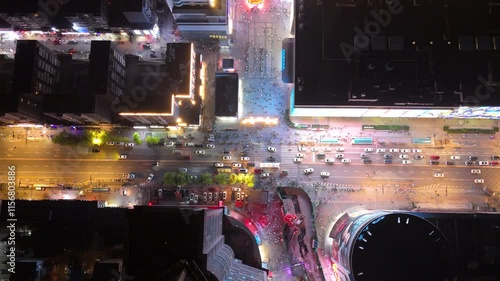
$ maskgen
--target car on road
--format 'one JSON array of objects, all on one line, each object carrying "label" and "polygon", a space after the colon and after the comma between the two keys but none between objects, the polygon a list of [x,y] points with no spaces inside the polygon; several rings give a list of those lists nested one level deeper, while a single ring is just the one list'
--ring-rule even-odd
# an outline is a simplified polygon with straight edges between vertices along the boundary
[{"label": "car on road", "polygon": [[180,172],[187,173],[188,169],[186,168],[178,168],[179,173]]},{"label": "car on road", "polygon": [[114,144],[116,145],[114,146],[125,146],[125,142],[118,142]]},{"label": "car on road", "polygon": [[304,158],[294,158],[293,161],[295,163],[301,163],[303,159]]},{"label": "car on road", "polygon": [[190,156],[183,156],[182,159],[185,160],[190,160],[193,158]]},{"label": "car on road", "polygon": [[98,148],[92,148],[92,150],[90,150],[94,153],[96,153],[100,152],[100,149]]},{"label": "car on road", "polygon": [[127,155],[125,154],[120,154],[119,157],[119,159],[127,159]]},{"label": "car on road", "polygon": [[225,166],[224,165],[223,163],[215,163],[215,167],[221,168]]},{"label": "car on road", "polygon": [[465,165],[468,166],[472,166],[476,165],[476,162],[474,161],[465,161]]},{"label": "car on road", "polygon": [[175,145],[174,142],[169,142],[171,141],[167,142],[164,142],[164,146],[171,147],[173,147]]},{"label": "car on road", "polygon": [[208,198],[207,199],[208,195],[207,197],[207,192],[204,192],[203,195],[203,201],[206,202]]},{"label": "car on road", "polygon": [[335,160],[330,158],[326,158],[325,160],[325,164],[326,163],[331,165],[332,164],[334,164]]},{"label": "car on road", "polygon": [[392,148],[388,151],[394,153],[398,153],[399,151],[399,149],[393,148]]},{"label": "car on road", "polygon": [[162,198],[163,191],[161,190],[163,189],[158,189],[157,193],[158,191],[157,195],[158,193],[158,198]]},{"label": "car on road", "polygon": [[444,177],[444,173],[440,173],[436,172],[436,174],[435,172],[433,176],[436,177]]},{"label": "car on road", "polygon": [[409,156],[405,154],[402,154],[398,156],[400,157],[398,158],[403,159],[409,159]]},{"label": "car on road", "polygon": [[326,154],[324,153],[316,153],[316,157],[319,159],[325,158],[326,156]]},{"label": "car on road", "polygon": [[227,192],[225,191],[221,194],[223,194],[222,197],[223,200],[226,200],[227,196]]},{"label": "car on road", "polygon": [[369,155],[362,153],[364,154],[360,154],[360,158],[365,159],[363,158],[368,158],[369,156]]},{"label": "car on road", "polygon": [[269,156],[268,158],[267,156],[267,161],[272,162],[276,161],[277,158],[274,156]]},{"label": "car on road", "polygon": [[312,149],[311,147],[311,152],[314,152],[319,151],[319,148],[313,147]]},{"label": "car on road", "polygon": [[198,155],[203,155],[207,153],[203,150],[198,150],[194,153]]},{"label": "car on road", "polygon": [[301,153],[297,153],[296,156],[298,158],[304,158],[305,156],[305,154]]},{"label": "car on road", "polygon": [[347,164],[351,163],[351,159],[347,159],[345,158],[341,160],[341,163]]},{"label": "car on road", "polygon": [[234,163],[231,165],[235,168],[239,168],[243,166],[239,163]]},{"label": "car on road", "polygon": [[244,157],[239,158],[242,160],[240,161],[249,161],[250,159],[251,158],[246,156]]},{"label": "car on road", "polygon": [[430,160],[429,163],[431,165],[439,165],[439,161],[435,160]]},{"label": "car on road", "polygon": [[262,178],[266,178],[270,176],[270,174],[268,173],[263,173],[259,176]]},{"label": "car on road", "polygon": [[213,196],[212,192],[208,192],[208,201],[213,201]]},{"label": "car on road", "polygon": [[393,162],[393,160],[391,159],[384,159],[384,164],[392,164]]},{"label": "car on road", "polygon": [[384,154],[383,158],[384,156],[384,159],[392,159],[393,157],[393,155],[391,154]]},{"label": "car on road", "polygon": [[213,144],[206,144],[206,147],[209,148],[215,148],[215,145]]},{"label": "car on road", "polygon": [[332,151],[332,148],[328,147],[324,147],[323,149],[325,152],[329,152]]},{"label": "car on road", "polygon": [[312,168],[306,168],[308,169],[304,169],[303,173],[304,171],[304,174],[308,175],[306,174],[310,174],[314,172],[314,169]]},{"label": "car on road", "polygon": [[460,156],[450,156],[450,159],[453,160],[460,160]]},{"label": "car on road", "polygon": [[242,151],[240,152],[240,156],[249,156],[250,152],[247,150]]},{"label": "car on road", "polygon": [[157,161],[154,162],[153,163],[152,161],[151,166],[156,167],[160,166],[159,165],[159,162]]},{"label": "car on road", "polygon": [[340,158],[344,158],[344,154],[335,154],[335,158],[340,159]]},{"label": "car on road", "polygon": [[490,164],[492,166],[498,165],[500,163],[496,161],[491,161]]},{"label": "car on road", "polygon": [[365,147],[364,152],[374,152],[374,149],[372,148],[366,148]]},{"label": "car on road", "polygon": [[130,173],[129,176],[130,179],[135,179],[136,177],[137,176],[133,173]]},{"label": "car on road", "polygon": [[267,150],[267,151],[272,152],[276,152],[276,148],[272,147],[268,147]]},{"label": "car on road", "polygon": [[298,149],[299,152],[305,152],[306,150],[306,148],[301,146],[299,146]]},{"label": "car on road", "polygon": [[425,156],[421,155],[415,155],[414,158],[416,160],[421,160],[425,158]]},{"label": "car on road", "polygon": [[472,169],[471,172],[473,174],[481,174],[481,170],[479,169]]},{"label": "car on road", "polygon": [[489,165],[489,161],[480,161],[477,163],[481,166],[485,166]]},{"label": "car on road", "polygon": [[500,160],[500,156],[496,155],[492,155],[490,158],[492,159],[490,160]]},{"label": "car on road", "polygon": [[320,175],[322,177],[329,177],[330,175],[330,173],[328,172],[321,172]]},{"label": "car on road", "polygon": [[128,179],[130,178],[130,174],[126,173],[125,172],[122,176],[123,178]]},{"label": "car on road", "polygon": [[154,174],[151,173],[151,175],[150,173],[146,181],[149,183],[150,182],[151,182],[154,177]]},{"label": "car on road", "polygon": [[223,155],[222,160],[231,160],[232,159],[231,156],[224,156]]},{"label": "car on road", "polygon": [[469,156],[469,160],[472,161],[477,161],[478,159],[478,157],[476,156]]},{"label": "car on road", "polygon": [[474,179],[474,183],[484,183],[484,179]]},{"label": "car on road", "polygon": [[453,161],[446,161],[445,164],[448,165],[455,165],[455,162]]},{"label": "car on road", "polygon": [[436,155],[431,155],[430,158],[432,160],[439,160],[440,158],[440,156]]},{"label": "car on road", "polygon": [[200,196],[196,195],[194,197],[194,203],[198,203],[199,197]]},{"label": "car on road", "polygon": [[422,153],[422,149],[413,149],[412,152],[415,153]]},{"label": "car on road", "polygon": [[236,193],[236,201],[240,201],[241,199],[241,193],[237,192],[239,193]]},{"label": "car on road", "polygon": [[401,149],[400,152],[403,153],[409,153],[412,151],[409,149]]},{"label": "car on road", "polygon": [[[222,153],[223,151],[223,154],[230,154],[231,152],[231,151],[227,149],[223,149]],[[244,153],[243,151],[242,153]]]},{"label": "car on road", "polygon": [[106,142],[106,145],[110,146],[114,146],[115,144],[115,142]]},{"label": "car on road", "polygon": [[402,164],[407,165],[412,164],[412,161],[410,160],[404,160],[403,159]]},{"label": "car on road", "polygon": [[376,151],[378,153],[385,153],[386,151],[386,149],[384,148],[377,148]]},{"label": "car on road", "polygon": [[337,147],[335,150],[335,151],[340,152],[344,152],[345,150],[345,148],[341,147]]},{"label": "car on road", "polygon": [[364,164],[372,164],[372,160],[370,159],[365,159],[367,158],[361,160],[363,161],[360,161]]},{"label": "car on road", "polygon": [[128,147],[133,147],[136,145],[133,143],[126,143],[125,146]]},{"label": "car on road", "polygon": [[190,193],[189,197],[189,201],[192,202],[194,201],[195,194],[194,193]]}]

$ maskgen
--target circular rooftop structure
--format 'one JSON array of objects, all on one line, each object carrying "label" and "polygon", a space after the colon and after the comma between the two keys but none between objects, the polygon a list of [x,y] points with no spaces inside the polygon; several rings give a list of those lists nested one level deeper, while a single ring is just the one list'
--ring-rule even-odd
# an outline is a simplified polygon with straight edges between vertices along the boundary
[{"label": "circular rooftop structure", "polygon": [[380,216],[369,221],[357,235],[354,240],[351,250],[351,265],[352,273],[356,281],[371,280],[402,280],[406,281],[419,280],[433,281],[452,280],[453,270],[452,251],[447,240],[437,228],[426,220],[415,215],[404,213],[395,213]]}]

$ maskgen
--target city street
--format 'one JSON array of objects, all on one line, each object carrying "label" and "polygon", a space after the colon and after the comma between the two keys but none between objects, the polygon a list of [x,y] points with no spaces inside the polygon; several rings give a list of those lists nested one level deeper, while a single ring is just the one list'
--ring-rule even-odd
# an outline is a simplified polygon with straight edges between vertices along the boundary
[{"label": "city street", "polygon": [[[131,207],[158,199],[157,204],[173,204],[171,198],[160,198],[157,189],[174,189],[163,185],[163,175],[186,167],[188,175],[199,176],[207,172],[213,175],[217,173],[216,163],[222,163],[222,168],[231,168],[233,173],[240,173],[238,164],[256,177],[256,189],[270,192],[267,212],[253,213],[233,205],[236,192],[231,189],[239,186],[245,193],[249,188],[240,184],[220,186],[189,185],[183,188],[201,197],[204,192],[227,192],[228,196],[224,203],[234,211],[233,217],[249,219],[256,222],[265,217],[269,224],[261,225],[262,251],[275,280],[291,281],[290,266],[300,260],[314,280],[322,280],[321,274],[331,281],[331,263],[327,237],[336,218],[344,213],[362,210],[437,210],[469,212],[485,206],[498,208],[498,202],[484,192],[483,187],[500,190],[500,164],[490,156],[500,155],[500,134],[449,134],[442,127],[486,129],[498,128],[498,122],[491,120],[420,119],[412,118],[349,118],[291,117],[294,124],[317,124],[330,126],[316,130],[299,130],[286,123],[285,115],[292,86],[281,81],[282,59],[282,39],[290,37],[290,14],[292,2],[275,0],[267,1],[261,10],[251,11],[243,0],[231,0],[236,9],[230,47],[220,48],[213,42],[195,42],[195,50],[203,55],[203,67],[206,71],[204,104],[201,125],[197,130],[167,131],[163,129],[104,128],[112,137],[132,139],[133,132],[139,133],[144,143],[131,147],[102,144],[95,153],[89,145],[65,146],[54,144],[50,138],[64,130],[72,131],[70,127],[51,129],[47,127],[33,128],[0,127],[0,171],[0,183],[7,183],[8,166],[16,166],[17,198],[30,200],[53,199],[74,199],[104,201],[110,206]],[[145,59],[161,59],[171,30],[164,30],[160,40],[114,35],[90,36],[66,36],[61,45],[53,44],[54,38],[40,35],[26,35],[26,39],[35,39],[60,52],[74,51],[73,59],[88,59],[90,40],[114,40],[123,54],[136,54]],[[299,258],[298,236],[294,234],[290,241],[283,241],[282,205],[275,190],[278,186],[302,188],[289,193],[297,195],[304,221],[304,241],[311,241],[317,235],[319,240],[318,257],[322,264],[319,268],[316,255]],[[214,75],[221,70],[222,58],[233,58],[240,80],[239,116],[237,120],[215,119]],[[270,117],[280,119],[276,126],[242,124],[242,119],[250,117]],[[410,131],[364,130],[362,125],[408,125]],[[15,52],[15,41],[2,41],[1,51],[12,57]],[[148,146],[144,140],[148,133],[163,140],[158,146]],[[370,144],[361,145],[351,144],[355,138],[371,138]],[[415,144],[415,138],[430,139],[430,144]],[[123,174],[134,174],[136,178],[126,181]],[[215,141],[207,142],[208,134],[215,134]],[[469,165],[464,164],[471,157],[478,157]],[[291,242],[289,252],[284,249],[285,242]],[[242,160],[242,151],[248,154],[249,160]],[[6,189],[0,193],[0,199],[6,199]],[[188,197],[175,202],[187,203]],[[263,167],[273,162],[277,167]],[[335,160],[333,164],[326,163],[325,159]],[[150,181],[146,180],[151,173],[155,177]],[[350,163],[341,163],[342,159],[349,159]],[[371,163],[363,163],[362,159],[370,159]],[[151,43],[151,50],[142,46]],[[429,164],[434,159],[440,164]],[[169,140],[169,134],[177,134]]]}]

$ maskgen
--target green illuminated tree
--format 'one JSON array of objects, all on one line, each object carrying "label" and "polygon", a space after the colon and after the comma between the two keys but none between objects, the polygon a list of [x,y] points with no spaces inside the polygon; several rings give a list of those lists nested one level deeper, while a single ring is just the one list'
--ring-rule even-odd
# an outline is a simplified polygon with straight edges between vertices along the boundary
[{"label": "green illuminated tree", "polygon": [[142,144],[142,141],[139,134],[140,133],[134,132],[133,136],[133,140],[136,145],[138,145]]},{"label": "green illuminated tree", "polygon": [[178,172],[176,175],[176,185],[181,187],[187,185],[189,181],[189,175],[187,173],[183,172]]},{"label": "green illuminated tree", "polygon": [[158,145],[160,141],[160,138],[155,136],[147,136],[146,139],[146,143],[149,145]]},{"label": "green illuminated tree", "polygon": [[176,173],[174,172],[168,172],[164,174],[163,179],[163,184],[167,186],[176,185]]},{"label": "green illuminated tree", "polygon": [[215,183],[220,185],[224,185],[229,183],[230,175],[231,174],[225,173],[220,173],[216,175],[215,175],[214,179]]},{"label": "green illuminated tree", "polygon": [[212,174],[211,174],[207,172],[203,174],[198,178],[198,183],[204,185],[208,185],[213,184],[214,180]]}]

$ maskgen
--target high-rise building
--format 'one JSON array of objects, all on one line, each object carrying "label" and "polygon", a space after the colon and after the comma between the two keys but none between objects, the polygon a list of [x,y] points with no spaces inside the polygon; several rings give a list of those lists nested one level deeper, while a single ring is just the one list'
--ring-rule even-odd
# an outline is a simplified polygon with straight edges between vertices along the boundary
[{"label": "high-rise building", "polygon": [[[55,93],[59,77],[60,62],[56,55],[48,48],[39,42],[34,40],[18,40],[14,63],[13,66],[11,90],[5,89],[1,96],[3,100],[0,111],[3,115],[1,120],[5,123],[37,122],[41,120],[43,102],[46,95]],[[9,83],[4,86],[10,87]],[[9,65],[7,62],[3,65]]]},{"label": "high-rise building", "polygon": [[174,1],[167,1],[167,4],[183,37],[187,39],[225,39],[231,33],[229,23],[229,0],[176,0]]},{"label": "high-rise building", "polygon": [[[128,254],[124,264],[129,276],[135,276],[136,280],[153,280],[159,276],[171,276],[171,280],[176,280],[179,276],[186,275],[186,269],[191,268],[190,273],[202,280],[242,280],[263,281],[267,280],[267,272],[244,264],[239,260],[235,259],[233,249],[224,243],[223,228],[224,213],[222,209],[165,208],[161,207],[138,207],[131,211],[129,216],[130,224],[129,240],[126,245]],[[172,273],[177,272],[178,276]]]},{"label": "high-rise building", "polygon": [[366,211],[350,215],[346,213],[338,218],[333,227],[327,240],[327,244],[331,245],[330,251],[332,262],[333,275],[339,280],[350,281],[375,280],[470,280],[474,279],[493,280],[498,277],[499,260],[498,249],[500,242],[500,216],[496,214],[446,213],[420,213],[393,211]]},{"label": "high-rise building", "polygon": [[91,41],[90,66],[90,78],[92,82],[90,89],[91,94],[96,95],[104,95],[108,97],[110,101],[111,101],[120,96],[124,95],[126,86],[126,76],[125,57],[111,41]]}]

